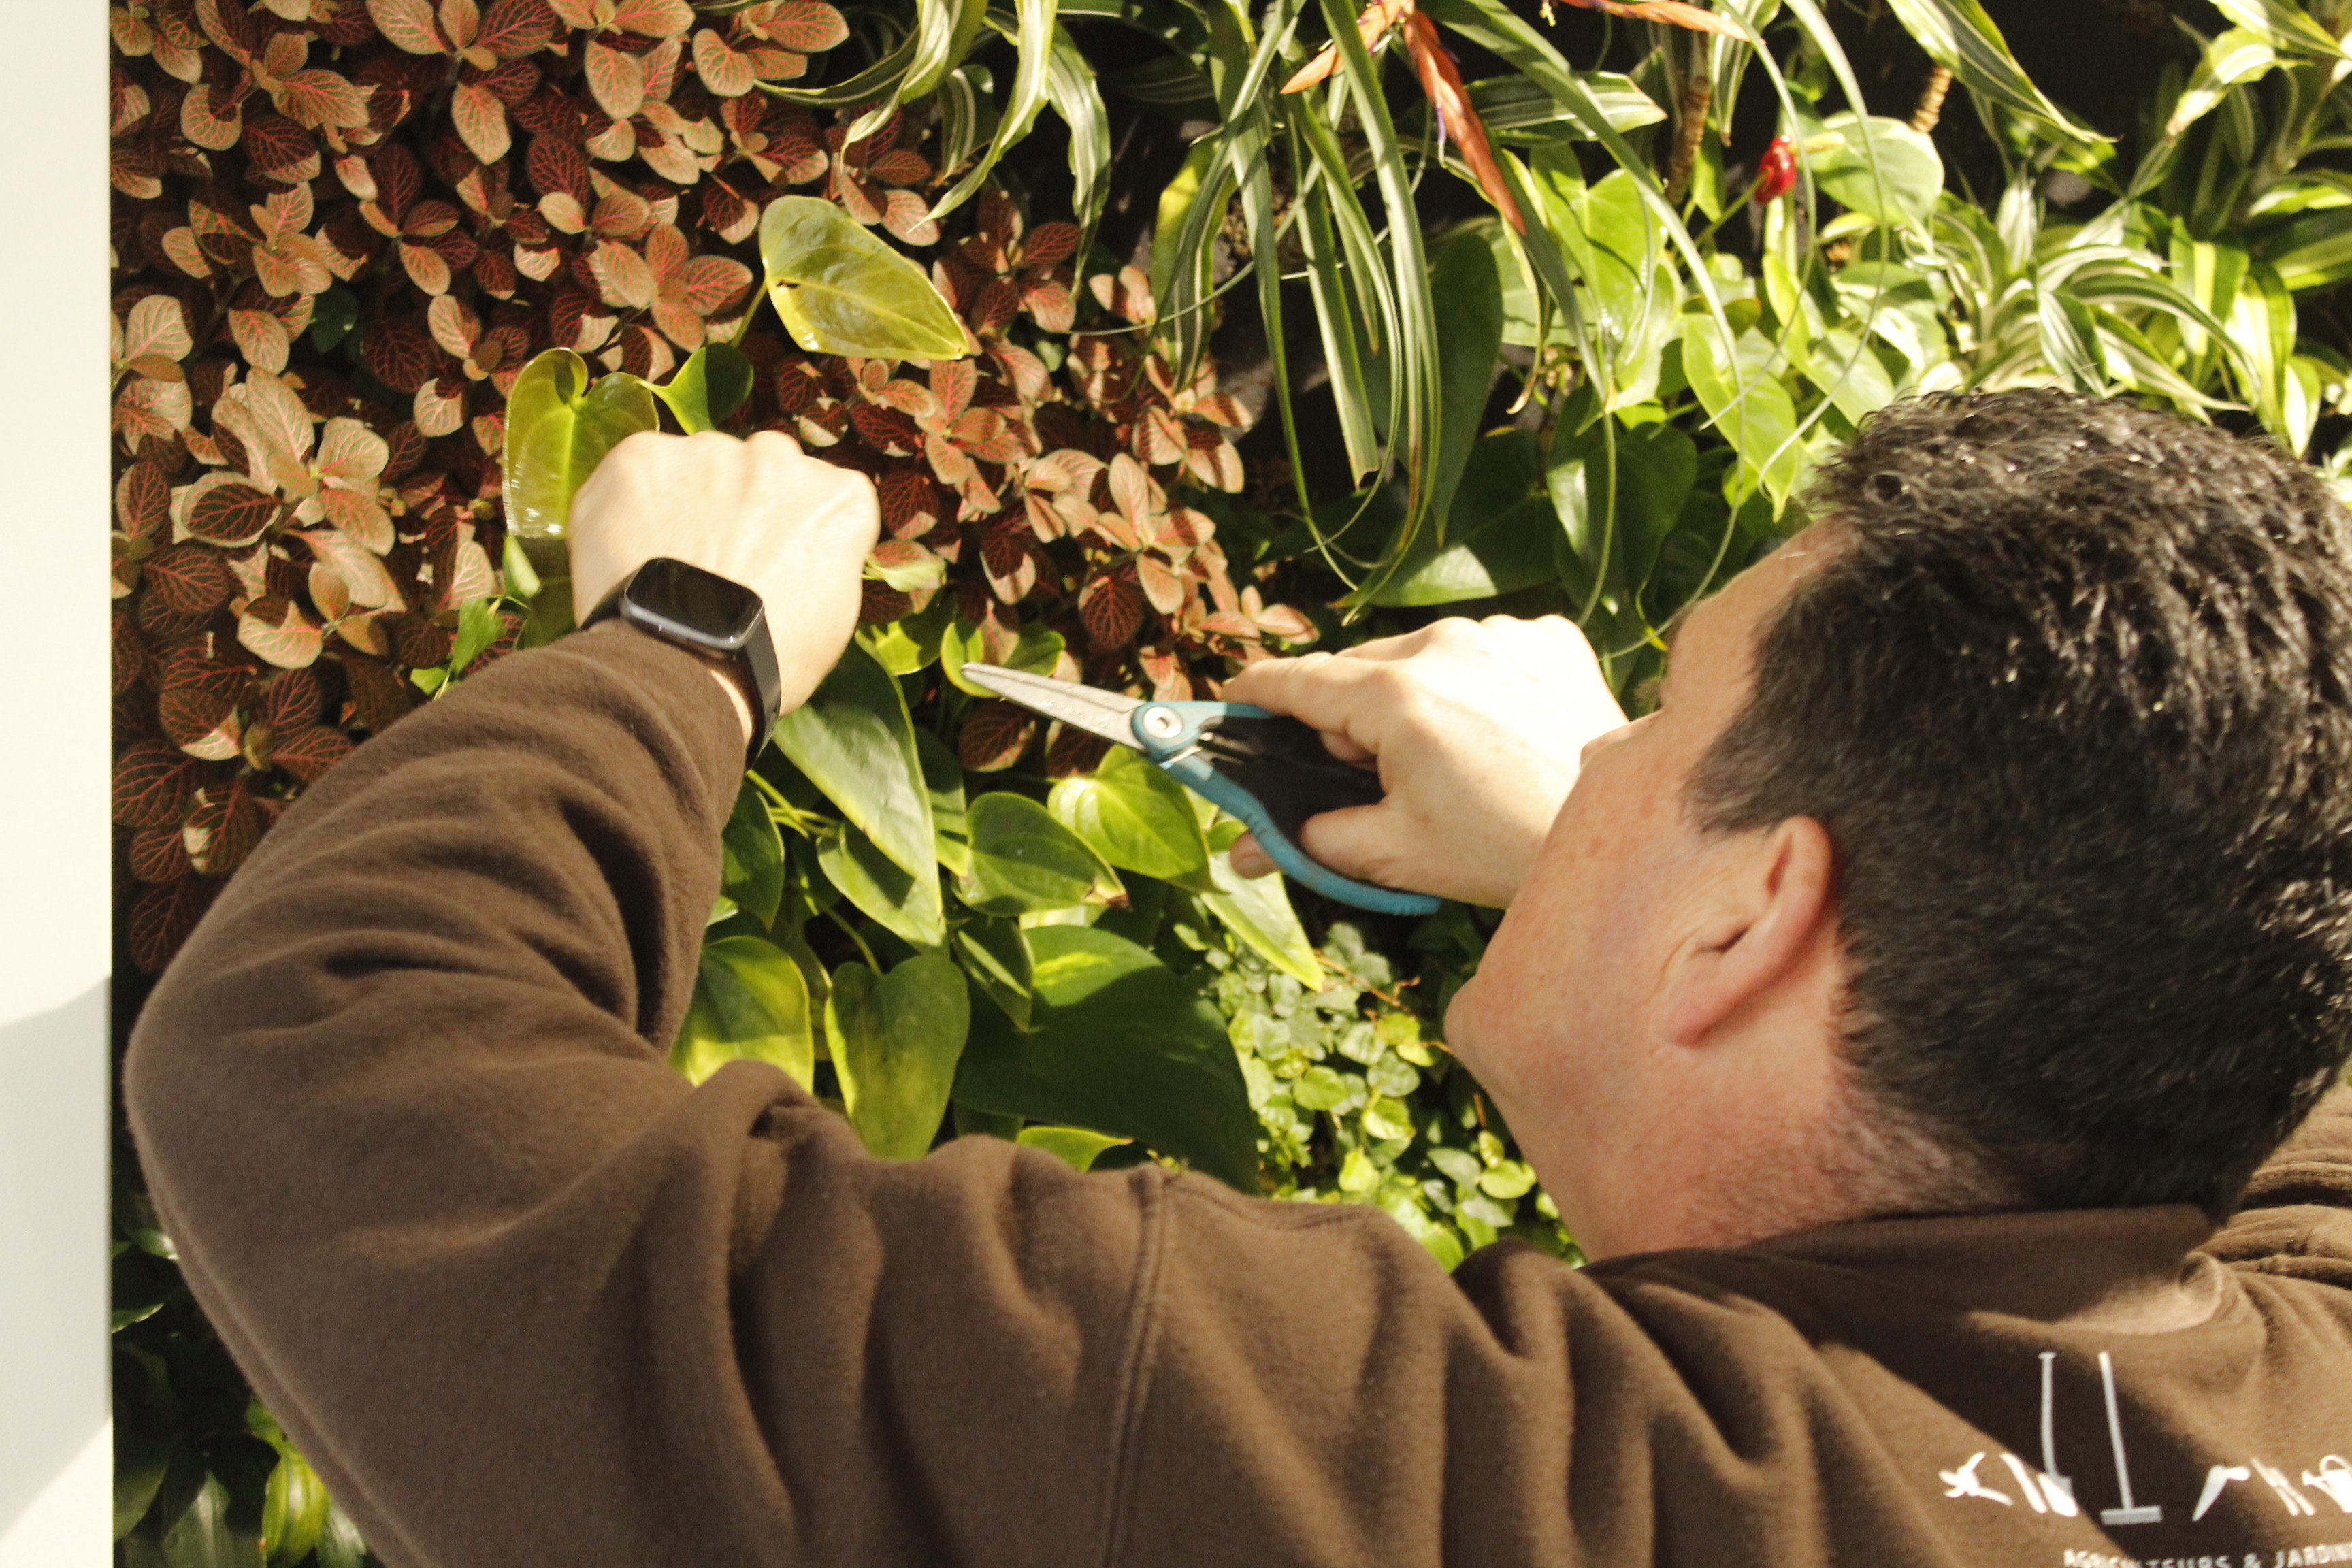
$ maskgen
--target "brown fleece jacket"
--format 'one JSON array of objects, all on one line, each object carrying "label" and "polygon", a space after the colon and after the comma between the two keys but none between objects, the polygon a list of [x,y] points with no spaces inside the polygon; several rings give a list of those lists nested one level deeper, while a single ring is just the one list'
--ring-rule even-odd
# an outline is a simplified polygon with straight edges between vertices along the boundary
[{"label": "brown fleece jacket", "polygon": [[2300,1564],[2352,1561],[2352,1114],[2340,1090],[2256,1180],[2242,1214],[2219,1235],[2190,1207],[1849,1224],[1746,1248],[1631,1257],[1579,1271],[1506,1243],[1447,1272],[1377,1210],[1256,1201],[1156,1167],[1081,1176],[1049,1156],[982,1137],[889,1164],[773,1068],[737,1063],[691,1089],[663,1060],[688,999],[742,752],[725,700],[693,658],[614,626],[509,659],[359,751],[287,813],[155,990],[132,1045],[126,1093],[149,1176],[197,1295],[261,1393],[396,1568],[730,1568],[740,1565],[1652,1564]]}]

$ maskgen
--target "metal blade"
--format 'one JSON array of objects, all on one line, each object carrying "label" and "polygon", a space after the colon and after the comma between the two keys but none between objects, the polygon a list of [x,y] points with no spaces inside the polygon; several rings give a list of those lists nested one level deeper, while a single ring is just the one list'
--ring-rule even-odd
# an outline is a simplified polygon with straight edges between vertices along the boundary
[{"label": "metal blade", "polygon": [[1131,748],[1138,748],[1129,717],[1144,700],[1005,668],[969,662],[961,668],[966,679],[1044,717],[1074,726],[1096,736]]}]

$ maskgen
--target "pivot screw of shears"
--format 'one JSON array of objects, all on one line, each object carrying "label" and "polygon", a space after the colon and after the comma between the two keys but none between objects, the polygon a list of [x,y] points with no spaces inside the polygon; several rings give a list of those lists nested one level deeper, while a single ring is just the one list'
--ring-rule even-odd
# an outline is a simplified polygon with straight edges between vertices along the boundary
[{"label": "pivot screw of shears", "polygon": [[1139,721],[1142,732],[1153,739],[1163,742],[1172,742],[1183,733],[1185,726],[1182,718],[1172,710],[1165,707],[1153,707],[1144,710]]}]

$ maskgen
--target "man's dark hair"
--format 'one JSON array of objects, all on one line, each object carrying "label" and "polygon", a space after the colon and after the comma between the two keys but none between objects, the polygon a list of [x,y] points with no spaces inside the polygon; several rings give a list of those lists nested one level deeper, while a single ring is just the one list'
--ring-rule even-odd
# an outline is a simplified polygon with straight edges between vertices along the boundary
[{"label": "man's dark hair", "polygon": [[1839,538],[1759,634],[1750,699],[1697,769],[1691,799],[1705,826],[1738,831],[1803,815],[1822,821],[1838,850],[1841,925],[1853,967],[1847,1058],[1857,1089],[1989,1174],[2014,1200],[2046,1208],[2194,1202],[2219,1217],[2342,1068],[2352,1037],[2352,521],[2314,472],[2267,446],[2126,404],[2037,390],[1923,397],[1884,409],[1821,474],[1811,500]]}]

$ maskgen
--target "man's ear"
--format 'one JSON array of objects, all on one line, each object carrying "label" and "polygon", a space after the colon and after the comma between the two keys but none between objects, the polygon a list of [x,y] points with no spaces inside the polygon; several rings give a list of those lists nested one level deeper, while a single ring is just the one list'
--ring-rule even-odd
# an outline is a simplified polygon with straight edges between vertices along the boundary
[{"label": "man's ear", "polygon": [[1792,816],[1760,835],[1742,836],[1721,849],[1725,856],[1705,923],[1692,932],[1668,969],[1664,1022],[1668,1039],[1679,1046],[1698,1046],[1728,1018],[1796,976],[1808,966],[1834,922],[1834,850],[1825,828],[1815,819]]}]

